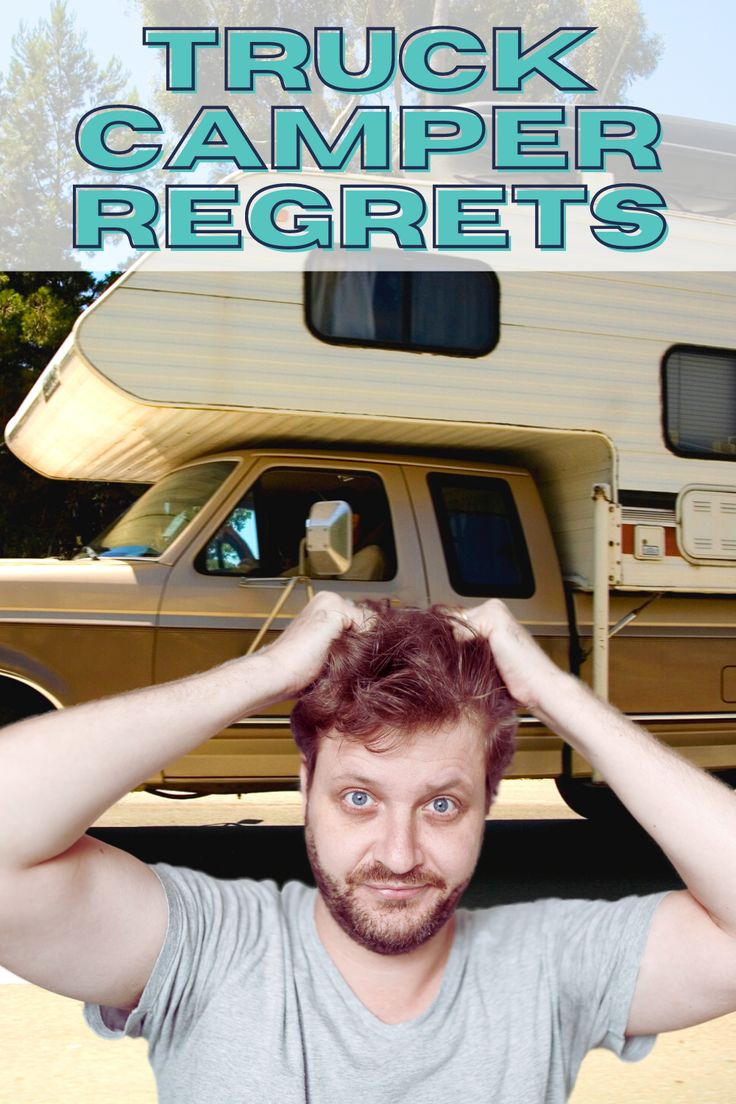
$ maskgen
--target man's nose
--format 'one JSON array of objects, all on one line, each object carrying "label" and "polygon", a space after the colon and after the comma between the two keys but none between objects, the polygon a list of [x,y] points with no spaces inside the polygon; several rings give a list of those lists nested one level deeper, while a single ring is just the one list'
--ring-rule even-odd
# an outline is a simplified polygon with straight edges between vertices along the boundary
[{"label": "man's nose", "polygon": [[402,875],[422,864],[423,860],[417,828],[412,812],[387,814],[384,818],[380,833],[374,848],[374,857],[396,875]]}]

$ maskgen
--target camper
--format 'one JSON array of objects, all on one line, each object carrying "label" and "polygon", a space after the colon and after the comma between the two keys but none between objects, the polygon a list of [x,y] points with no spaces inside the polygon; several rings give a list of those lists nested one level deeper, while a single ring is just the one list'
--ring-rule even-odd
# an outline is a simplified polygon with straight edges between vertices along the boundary
[{"label": "camper", "polygon": [[[687,758],[729,779],[736,761],[736,273],[493,272],[490,263],[412,263],[371,250],[370,263],[338,270],[333,257],[292,272],[183,271],[142,261],[131,268],[83,314],[5,431],[8,445],[21,460],[48,477],[152,483],[126,514],[73,559],[0,562],[0,681],[13,717],[185,675],[243,652],[284,627],[314,587],[422,606],[436,602],[466,607],[498,594],[554,658]],[[289,733],[287,703],[232,727],[146,782],[149,790],[199,793],[275,789],[296,785],[298,758]],[[531,717],[523,717],[510,777],[554,777],[566,801],[585,815],[610,813],[612,795],[582,759]]]}]

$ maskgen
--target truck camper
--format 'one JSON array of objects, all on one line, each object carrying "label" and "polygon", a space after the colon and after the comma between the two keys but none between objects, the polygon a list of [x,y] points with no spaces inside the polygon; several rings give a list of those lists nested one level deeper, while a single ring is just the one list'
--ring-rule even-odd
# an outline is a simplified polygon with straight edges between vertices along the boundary
[{"label": "truck camper", "polygon": [[[463,607],[500,595],[561,666],[572,670],[687,758],[728,778],[736,765],[736,274],[727,272],[494,272],[486,261],[439,266],[372,249],[369,261],[340,270],[334,255],[307,261],[302,272],[178,271],[142,259],[83,314],[6,429],[7,444],[20,459],[48,477],[152,483],[133,507],[73,560],[5,561],[0,565],[2,634],[0,680],[13,717],[187,674],[235,655],[283,627],[299,609],[309,586],[423,606],[437,601]],[[289,733],[287,703],[232,727],[146,782],[150,790],[200,793],[282,788],[296,784],[297,754]],[[566,801],[586,815],[610,811],[611,794],[585,763],[531,717],[524,717],[510,776],[554,777]]]}]

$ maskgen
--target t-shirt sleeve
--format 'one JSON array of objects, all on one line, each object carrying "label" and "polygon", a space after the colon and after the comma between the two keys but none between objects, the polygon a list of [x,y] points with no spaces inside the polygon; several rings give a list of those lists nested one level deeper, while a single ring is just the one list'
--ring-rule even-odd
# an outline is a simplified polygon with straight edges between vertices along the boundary
[{"label": "t-shirt sleeve", "polygon": [[84,1017],[89,1026],[102,1038],[145,1037],[151,1048],[161,1042],[171,1044],[175,1026],[177,1039],[196,1021],[211,995],[215,992],[235,963],[247,968],[248,958],[255,959],[262,947],[262,936],[277,905],[278,890],[273,882],[227,882],[193,870],[155,863],[151,868],[162,883],[167,898],[168,924],[163,944],[137,1007],[130,1012],[93,1004],[84,1004]]},{"label": "t-shirt sleeve", "polygon": [[560,1026],[572,1068],[577,1068],[589,1050],[600,1047],[609,1049],[624,1061],[637,1061],[645,1057],[653,1048],[657,1036],[626,1036],[625,1032],[640,966],[653,916],[666,892],[643,896],[630,896],[614,901],[549,900],[545,919],[554,980],[558,990]]}]

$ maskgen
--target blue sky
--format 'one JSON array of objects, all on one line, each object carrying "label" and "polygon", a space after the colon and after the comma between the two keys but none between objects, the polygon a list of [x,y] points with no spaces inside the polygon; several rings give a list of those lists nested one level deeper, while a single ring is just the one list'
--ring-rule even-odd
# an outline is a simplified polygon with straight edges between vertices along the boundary
[{"label": "blue sky", "polygon": [[[698,6],[683,0],[638,0],[649,27],[664,39],[664,50],[656,71],[646,80],[637,81],[626,93],[629,102],[660,115],[675,115],[736,125],[736,67],[731,56],[736,38],[736,0],[703,0]],[[68,9],[75,15],[78,28],[84,31],[100,66],[116,55],[128,70],[142,105],[152,107],[154,90],[161,80],[161,51],[145,48],[141,41],[141,20],[135,0],[67,0]],[[20,22],[18,10],[5,3],[0,18],[0,73],[6,69],[10,56],[10,41]],[[51,0],[23,0],[22,15],[29,27],[48,15]],[[127,257],[127,247],[110,244],[103,254],[98,255],[97,262],[104,270],[120,263],[116,250],[123,249],[122,257]],[[488,46],[492,44],[490,22],[487,35],[482,34]],[[519,4],[519,21],[523,22],[524,5]],[[482,87],[490,94],[490,81]],[[474,96],[484,98],[480,87]],[[263,0],[262,13],[269,2]],[[431,0],[423,0],[429,10]]]},{"label": "blue sky", "polygon": [[[639,0],[650,27],[665,37],[665,50],[656,72],[645,81],[638,81],[629,89],[628,100],[658,113],[675,114],[736,124],[736,69],[732,55],[736,38],[736,2],[732,0],[705,0],[697,6],[686,0]],[[125,62],[144,104],[149,93],[148,79],[158,73],[156,51],[141,47],[140,23],[133,0],[69,0],[69,8],[76,13],[78,26],[85,29],[90,43],[101,63],[115,52]],[[19,14],[8,5],[4,6],[0,39],[0,71],[5,69],[10,53],[9,41],[19,22]],[[31,25],[48,13],[49,0],[23,0],[22,17]]]},{"label": "blue sky", "polygon": [[656,112],[736,124],[736,71],[733,54],[736,37],[736,3],[732,0],[704,0],[699,4],[674,0],[639,0],[650,28],[663,36],[665,47],[657,69],[648,79],[635,82],[628,91],[629,100]]}]

